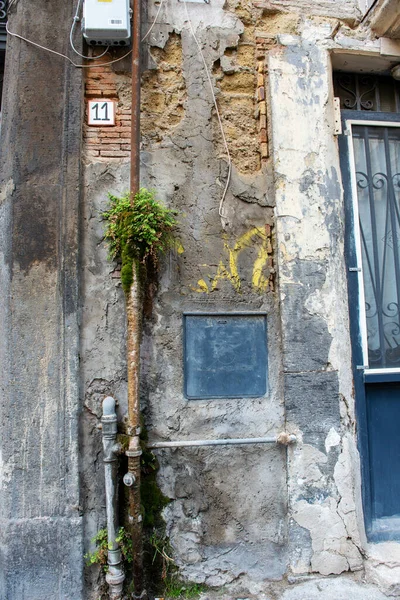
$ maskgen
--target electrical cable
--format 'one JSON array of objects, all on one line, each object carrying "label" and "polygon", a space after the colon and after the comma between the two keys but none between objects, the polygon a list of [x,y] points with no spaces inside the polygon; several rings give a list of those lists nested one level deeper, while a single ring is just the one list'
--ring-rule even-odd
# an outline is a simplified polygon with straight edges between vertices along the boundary
[{"label": "electrical cable", "polygon": [[[78,68],[98,68],[111,65],[122,60],[131,54],[133,50],[131,50],[122,56],[118,58],[108,62],[99,64],[93,64],[87,65],[77,64],[68,56],[44,46],[25,37],[9,30],[8,21],[6,24],[6,31],[10,36],[15,37],[24,41],[29,44],[33,45],[41,49],[61,57],[65,59],[75,67]],[[164,1],[165,0],[161,0],[160,6],[158,10],[155,18],[151,26],[146,34],[141,41],[144,41],[148,36],[152,30],[155,24]],[[18,0],[11,0],[11,4],[9,4],[9,7],[17,1]],[[92,58],[97,59],[100,57],[98,56]],[[105,52],[103,54],[99,56],[104,56]]]},{"label": "electrical cable", "polygon": [[8,23],[6,23],[6,30],[9,35],[20,39],[43,50],[47,51],[51,53],[59,56],[65,59],[72,64],[75,68],[91,68],[102,67],[110,65],[124,59],[132,53],[132,50],[120,57],[114,60],[110,61],[106,63],[85,65],[77,64],[67,56],[61,53],[43,46],[16,33],[10,31],[8,27]]},{"label": "electrical cable", "polygon": [[[185,8],[189,26],[191,32],[202,60],[209,84],[217,117],[219,124],[222,137],[228,160],[228,172],[226,182],[219,206],[219,217],[226,218],[222,210],[230,182],[232,169],[232,161],[224,130],[222,121],[214,91],[211,77],[202,49],[196,36],[193,27],[189,14],[186,0],[184,0]],[[104,63],[99,64],[83,65],[77,64],[68,56],[37,43],[14,32],[10,32],[7,21],[6,26],[6,30],[9,35],[22,40],[41,49],[61,57],[65,59],[77,68],[92,68],[108,66],[122,60],[131,54],[132,50],[117,59]],[[72,37],[75,25],[79,19],[78,14],[81,4],[81,0],[79,0],[76,13],[73,22],[70,32],[70,42],[73,50],[80,56],[86,59],[97,59],[102,57],[109,51],[108,47],[105,52],[99,56],[93,57],[86,57],[76,51],[73,44]],[[164,0],[161,0],[158,10],[152,24],[146,34],[141,40],[143,42],[149,35],[155,25],[163,4]],[[11,0],[9,7],[17,1]]]},{"label": "electrical cable", "polygon": [[87,56],[80,53],[75,47],[73,41],[73,36],[76,24],[80,19],[79,15],[81,7],[82,0],[78,0],[76,12],[71,26],[69,39],[70,41],[70,45],[72,49],[76,54],[82,58],[89,60],[95,60],[104,56],[109,50],[109,46],[107,46],[106,50],[101,54],[95,57],[91,56]]},{"label": "electrical cable", "polygon": [[227,218],[222,211],[228,188],[230,183],[232,167],[232,161],[223,126],[213,87],[213,83],[211,77],[202,49],[196,37],[187,7],[187,1],[184,0],[185,8],[188,21],[191,32],[196,44],[203,62],[209,83],[213,100],[222,136],[228,159],[228,172],[225,187],[219,205],[219,216],[223,218]]},{"label": "electrical cable", "polygon": [[153,28],[156,23],[158,17],[160,13],[161,9],[163,5],[164,0],[161,0],[158,10],[152,24],[146,34],[141,40],[141,42],[144,42],[145,40],[150,34]]}]

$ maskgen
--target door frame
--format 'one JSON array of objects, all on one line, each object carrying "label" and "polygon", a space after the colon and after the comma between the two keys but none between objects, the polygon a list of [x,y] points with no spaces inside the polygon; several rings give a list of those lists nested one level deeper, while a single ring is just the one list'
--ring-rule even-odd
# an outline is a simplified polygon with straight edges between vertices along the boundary
[{"label": "door frame", "polygon": [[386,532],[374,530],[372,508],[372,473],[369,468],[370,462],[368,431],[368,420],[365,384],[376,382],[400,381],[400,369],[365,369],[366,343],[366,330],[365,309],[360,299],[364,297],[363,273],[353,270],[361,265],[360,244],[360,236],[358,222],[358,213],[357,192],[355,186],[355,169],[351,131],[351,125],[368,125],[400,127],[400,114],[347,110],[341,110],[343,133],[338,138],[344,200],[345,258],[348,292],[350,331],[352,350],[352,364],[355,398],[358,449],[360,454],[362,499],[366,534],[369,541],[400,540],[400,529]]}]

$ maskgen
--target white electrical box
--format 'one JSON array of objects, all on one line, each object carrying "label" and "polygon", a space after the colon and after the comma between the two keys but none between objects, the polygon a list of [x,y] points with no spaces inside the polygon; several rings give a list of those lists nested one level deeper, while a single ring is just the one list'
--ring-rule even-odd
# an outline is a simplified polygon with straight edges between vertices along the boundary
[{"label": "white electrical box", "polygon": [[125,46],[130,44],[131,31],[130,18],[130,9],[129,0],[84,0],[82,27],[82,31],[86,40],[89,45]]}]

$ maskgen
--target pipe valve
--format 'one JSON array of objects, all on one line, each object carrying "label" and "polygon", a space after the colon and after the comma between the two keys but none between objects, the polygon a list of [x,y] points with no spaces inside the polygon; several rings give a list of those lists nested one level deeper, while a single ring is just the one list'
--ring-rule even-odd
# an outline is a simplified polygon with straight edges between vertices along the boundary
[{"label": "pipe valve", "polygon": [[134,484],[136,480],[135,476],[132,473],[128,472],[124,475],[123,479],[123,483],[128,487],[132,487]]}]

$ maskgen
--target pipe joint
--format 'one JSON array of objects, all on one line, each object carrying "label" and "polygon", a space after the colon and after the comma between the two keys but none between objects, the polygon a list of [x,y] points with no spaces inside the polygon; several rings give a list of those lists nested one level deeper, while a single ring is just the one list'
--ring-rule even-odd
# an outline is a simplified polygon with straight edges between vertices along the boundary
[{"label": "pipe joint", "polygon": [[107,562],[110,567],[112,566],[114,567],[120,564],[122,560],[122,556],[120,548],[116,547],[118,548],[108,550],[108,558]]},{"label": "pipe joint", "polygon": [[122,597],[122,589],[125,576],[123,568],[121,551],[116,540],[118,528],[117,477],[117,467],[118,456],[121,452],[121,445],[116,441],[117,431],[117,417],[115,408],[116,404],[112,397],[107,397],[103,402],[102,430],[103,446],[103,459],[105,471],[106,501],[108,544],[108,556],[107,560],[109,569],[106,575],[106,580],[109,586],[109,598],[113,600],[120,600]]},{"label": "pipe joint", "polygon": [[136,482],[136,478],[134,474],[130,472],[127,472],[123,477],[123,481],[124,485],[128,487],[132,487],[135,483]]},{"label": "pipe joint", "polygon": [[142,453],[142,450],[140,444],[140,439],[138,435],[136,435],[131,438],[128,449],[125,453],[128,458],[136,457],[140,457]]},{"label": "pipe joint", "polygon": [[118,455],[121,454],[122,450],[121,443],[120,445],[118,442],[111,445],[104,444],[104,455],[103,462],[105,463],[109,463],[118,461]]}]

